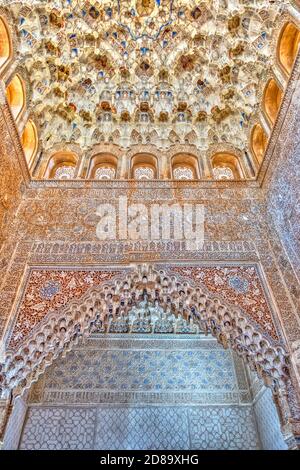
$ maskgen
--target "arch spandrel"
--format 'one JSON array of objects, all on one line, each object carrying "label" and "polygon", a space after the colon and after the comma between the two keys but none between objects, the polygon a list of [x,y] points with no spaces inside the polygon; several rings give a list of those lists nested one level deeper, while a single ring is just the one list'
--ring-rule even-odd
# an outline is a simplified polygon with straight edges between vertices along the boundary
[{"label": "arch spandrel", "polygon": [[192,286],[205,285],[212,296],[217,296],[228,302],[231,306],[235,306],[243,311],[262,332],[275,341],[279,341],[278,329],[275,324],[270,305],[261,281],[256,265],[243,265],[239,266],[229,265],[218,265],[209,267],[183,266],[170,267],[168,270],[171,276],[176,276],[184,282],[190,282]]}]

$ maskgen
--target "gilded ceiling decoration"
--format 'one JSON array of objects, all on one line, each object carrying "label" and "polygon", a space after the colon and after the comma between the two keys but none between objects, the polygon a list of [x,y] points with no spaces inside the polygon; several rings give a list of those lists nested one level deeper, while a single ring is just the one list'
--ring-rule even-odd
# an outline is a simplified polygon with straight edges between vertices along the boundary
[{"label": "gilded ceiling decoration", "polygon": [[155,129],[161,139],[168,139],[171,132],[175,133],[195,131],[199,148],[207,148],[212,144],[226,142],[243,150],[247,144],[250,118],[257,113],[261,99],[261,85],[265,83],[272,66],[273,49],[272,36],[287,2],[278,0],[207,0],[203,1],[189,0],[85,0],[54,0],[56,1],[11,2],[9,9],[18,20],[18,31],[21,60],[27,70],[31,88],[30,105],[31,113],[39,128],[39,136],[45,150],[62,141],[77,143],[84,149],[99,141],[101,134],[110,134],[117,128],[123,137],[129,137],[134,132],[149,133]]}]

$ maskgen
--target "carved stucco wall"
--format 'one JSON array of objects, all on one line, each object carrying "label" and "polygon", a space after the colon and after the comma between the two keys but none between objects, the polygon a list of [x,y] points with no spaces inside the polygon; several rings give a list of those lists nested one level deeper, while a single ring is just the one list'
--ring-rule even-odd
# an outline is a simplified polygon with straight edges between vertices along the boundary
[{"label": "carved stucco wall", "polygon": [[[62,306],[72,301],[83,303],[83,299],[89,292],[91,288],[101,290],[103,283],[111,282],[116,283],[118,278],[130,273],[131,267],[114,267],[92,268],[41,268],[33,267],[28,270],[25,282],[26,287],[23,292],[18,305],[18,313],[15,324],[10,336],[9,345],[10,350],[16,350],[29,339],[34,331],[49,317],[49,313],[58,311]],[[235,305],[242,309],[248,316],[252,323],[265,332],[270,340],[278,341],[282,340],[280,329],[272,310],[271,299],[264,283],[258,265],[245,262],[242,266],[235,263],[217,263],[213,265],[199,262],[195,265],[181,264],[168,266],[170,275],[180,276],[184,281],[199,284],[213,294],[226,298],[231,305]],[[163,263],[156,268],[167,268]],[[138,289],[138,282],[134,285]]]},{"label": "carved stucco wall", "polygon": [[[268,168],[262,190],[256,182],[242,183],[148,183],[104,182],[99,185],[88,182],[33,182],[26,188],[21,200],[22,186],[21,181],[26,178],[20,147],[16,145],[16,132],[7,109],[3,106],[5,118],[1,120],[1,158],[4,163],[4,173],[10,177],[1,179],[1,197],[5,194],[2,212],[5,233],[1,255],[0,331],[3,336],[2,352],[8,344],[9,335],[17,314],[17,303],[20,298],[30,266],[89,266],[146,261],[190,260],[208,263],[233,261],[240,264],[251,262],[258,263],[275,307],[275,311],[291,356],[295,373],[299,375],[300,370],[299,351],[300,324],[299,317],[299,285],[295,271],[298,261],[294,254],[297,249],[297,218],[293,215],[287,220],[281,218],[280,212],[292,214],[297,201],[295,170],[296,143],[297,101],[295,96],[292,101],[285,101],[271,139],[274,150],[268,150],[261,174]],[[102,242],[96,238],[96,228],[98,218],[95,214],[96,206],[108,201],[117,206],[119,196],[128,194],[128,203],[143,201],[148,207],[153,202],[193,202],[205,204],[205,242],[203,248],[194,252],[186,250],[184,244],[172,242],[132,242],[128,241]],[[286,170],[288,160],[292,162],[294,171]],[[278,177],[286,174],[287,185]],[[276,163],[277,173],[272,171],[273,159]],[[5,206],[8,200],[13,202],[7,210]],[[283,203],[279,202],[279,194],[283,194]],[[281,188],[278,192],[277,179]],[[281,144],[277,145],[279,135]],[[262,176],[257,182],[262,183]]]},{"label": "carved stucco wall", "polygon": [[261,445],[245,369],[241,360],[229,350],[225,350],[214,340],[201,337],[160,335],[97,335],[90,338],[85,345],[77,347],[64,358],[56,361],[33,387],[29,399],[29,407],[20,445],[21,449],[57,448],[132,449],[258,449]]},{"label": "carved stucco wall", "polygon": [[1,168],[0,177],[0,273],[5,272],[9,264],[9,260],[12,255],[14,247],[13,236],[14,218],[26,187],[25,183],[29,178],[29,174],[18,137],[17,131],[14,125],[12,116],[10,111],[6,104],[4,92],[2,86],[2,82],[0,82],[0,164]]},{"label": "carved stucco wall", "polygon": [[[79,181],[74,183],[68,182],[32,182],[27,189],[18,210],[18,216],[9,227],[9,237],[3,253],[1,274],[2,286],[0,297],[2,302],[0,330],[2,334],[13,325],[13,317],[16,313],[14,306],[20,292],[26,271],[30,265],[93,265],[101,263],[117,263],[159,260],[185,259],[212,261],[254,261],[260,264],[279,311],[286,337],[291,346],[298,340],[300,332],[299,318],[296,312],[299,307],[298,282],[277,234],[269,231],[267,213],[264,202],[264,192],[253,183],[211,183],[182,183],[146,182],[134,183],[118,182],[112,183],[106,182],[96,185],[89,182],[83,183]],[[201,203],[205,206],[205,243],[202,249],[195,252],[187,251],[184,244],[168,242],[140,242],[134,243],[129,241],[101,242],[96,238],[96,226],[99,219],[95,213],[97,206],[107,202],[108,193],[110,202],[117,207],[120,195],[128,194],[128,204],[142,201],[149,207],[152,202],[182,202]],[[288,130],[287,125],[283,130],[282,140],[286,139]],[[290,109],[285,105],[284,113]]]},{"label": "carved stucco wall", "polygon": [[[296,310],[299,299],[295,296],[298,282],[275,233],[271,241],[267,236],[266,219],[261,193],[256,189],[224,189],[219,191],[214,189],[180,188],[176,190],[159,188],[154,188],[150,185],[130,191],[129,203],[144,201],[149,206],[154,199],[158,203],[173,200],[202,203],[205,207],[205,243],[201,250],[187,251],[183,242],[163,242],[99,241],[96,236],[96,228],[99,218],[95,215],[96,207],[102,203],[106,203],[109,185],[106,185],[107,189],[83,189],[79,191],[73,188],[63,190],[46,188],[29,189],[19,209],[19,215],[15,231],[16,235],[14,256],[10,260],[10,267],[3,276],[3,287],[1,292],[2,308],[1,315],[2,333],[7,324],[4,340],[8,341],[10,331],[16,317],[18,301],[23,290],[30,266],[50,266],[59,268],[66,265],[89,267],[133,262],[189,260],[200,263],[235,262],[240,265],[246,262],[258,263],[280,316],[285,335],[290,345],[294,344],[300,336],[299,320]],[[109,188],[110,203],[118,206],[118,197],[124,194],[124,190]]]},{"label": "carved stucco wall", "polygon": [[[266,196],[267,208],[271,216],[271,220],[275,227],[287,251],[288,255],[299,278],[300,278],[300,261],[299,257],[300,251],[300,167],[300,131],[299,120],[300,98],[300,87],[299,82],[292,99],[291,106],[290,120],[284,124],[283,135],[278,138],[276,150],[273,161],[273,166],[269,183],[266,188],[267,191]],[[288,133],[288,138],[282,137]],[[299,289],[297,295],[299,298]]]},{"label": "carved stucco wall", "polygon": [[[6,239],[1,256],[1,280],[3,284],[1,300],[4,305],[1,315],[0,331],[2,335],[11,312],[13,303],[26,266],[31,262],[52,263],[96,263],[110,261],[134,261],[158,258],[169,259],[179,258],[202,259],[244,259],[250,256],[260,259],[282,315],[286,333],[291,344],[299,337],[299,319],[296,312],[299,307],[299,289],[297,280],[277,235],[268,229],[268,211],[272,212],[280,238],[290,247],[290,260],[297,250],[296,176],[297,166],[295,159],[297,143],[296,130],[299,101],[294,91],[298,87],[299,67],[299,58],[295,66],[270,142],[258,180],[271,195],[269,206],[265,206],[265,194],[256,181],[236,183],[212,182],[174,184],[168,183],[103,183],[96,185],[90,182],[33,182],[27,187],[20,207],[20,183],[22,179],[28,181],[28,173],[12,119],[1,89],[1,160],[2,164],[1,187],[2,206],[12,205],[11,215],[19,205],[18,217],[10,223],[7,208],[2,209],[2,215],[6,214],[4,219]],[[205,231],[207,243],[199,253],[188,253],[169,244],[135,245],[123,243],[110,244],[100,243],[95,236],[96,217],[94,213],[97,205],[107,201],[108,193],[110,201],[117,203],[118,196],[127,194],[131,202],[171,201],[204,203],[206,210],[206,222]],[[290,214],[286,223],[287,216],[281,213]],[[40,246],[47,241],[49,245]],[[271,179],[273,185],[269,191]],[[275,165],[278,171],[274,172]]]}]

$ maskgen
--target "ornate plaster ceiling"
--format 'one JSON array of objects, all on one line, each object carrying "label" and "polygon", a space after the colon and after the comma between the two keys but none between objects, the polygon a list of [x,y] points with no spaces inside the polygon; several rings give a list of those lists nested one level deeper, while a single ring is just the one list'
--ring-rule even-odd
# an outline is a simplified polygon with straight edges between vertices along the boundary
[{"label": "ornate plaster ceiling", "polygon": [[262,88],[270,71],[273,53],[272,35],[286,2],[278,0],[131,0],[113,1],[53,0],[55,1],[12,2],[10,9],[17,20],[21,62],[27,70],[30,83],[30,104],[31,114],[39,128],[39,135],[44,149],[63,141],[78,143],[84,149],[115,131],[126,140],[134,132],[147,133],[168,140],[170,133],[194,132],[195,140],[200,148],[207,148],[212,144],[226,142],[242,150],[247,145],[250,119],[258,112]]}]

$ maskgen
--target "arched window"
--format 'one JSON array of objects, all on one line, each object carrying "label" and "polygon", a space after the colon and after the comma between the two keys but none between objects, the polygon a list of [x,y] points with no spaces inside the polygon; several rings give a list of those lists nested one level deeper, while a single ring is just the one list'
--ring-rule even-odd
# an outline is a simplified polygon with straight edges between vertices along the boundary
[{"label": "arched window", "polygon": [[146,180],[147,179],[149,180],[158,178],[157,165],[157,161],[156,157],[150,154],[139,154],[132,157],[131,166],[131,172],[132,178],[141,180],[142,179]]},{"label": "arched window", "polygon": [[261,164],[264,156],[267,145],[268,140],[266,135],[260,124],[256,124],[253,128],[252,130],[251,137],[251,146],[252,152],[256,159],[259,164]]},{"label": "arched window", "polygon": [[213,155],[212,159],[213,175],[215,179],[240,179],[244,178],[242,168],[238,159],[235,155],[227,153],[218,153]]},{"label": "arched window", "polygon": [[103,153],[104,154],[98,154],[92,157],[90,161],[89,169],[87,174],[89,178],[93,179],[108,180],[116,178],[118,161],[117,157],[111,154],[107,154]]},{"label": "arched window", "polygon": [[274,124],[279,110],[282,98],[282,92],[274,79],[270,79],[265,88],[263,102],[265,112],[267,117],[272,125]]},{"label": "arched window", "polygon": [[8,28],[4,20],[0,16],[0,73],[4,68],[5,66],[9,60],[12,56],[12,45],[10,36]]},{"label": "arched window", "polygon": [[187,154],[178,154],[172,157],[172,173],[174,179],[189,180],[197,179],[199,176],[199,170],[197,157]]},{"label": "arched window", "polygon": [[23,81],[17,73],[9,84],[6,90],[7,100],[9,104],[14,118],[17,120],[21,114],[24,109],[25,105],[25,89]]},{"label": "arched window", "polygon": [[55,169],[54,176],[55,179],[73,179],[75,175],[75,167],[72,165],[62,165],[60,166],[59,166]]},{"label": "arched window", "polygon": [[292,23],[288,23],[283,26],[279,39],[277,51],[278,57],[279,62],[285,73],[288,75],[291,73],[296,56],[298,51],[300,39],[300,32],[298,28]]},{"label": "arched window", "polygon": [[194,178],[193,171],[190,167],[186,166],[177,166],[173,171],[173,175],[174,179],[183,180],[193,180]]},{"label": "arched window", "polygon": [[68,151],[63,151],[53,154],[49,160],[45,173],[44,177],[54,179],[71,179],[75,178],[75,174],[77,163],[77,155],[72,152]]},{"label": "arched window", "polygon": [[35,125],[32,120],[29,120],[24,129],[21,140],[22,145],[28,166],[30,166],[36,154],[38,146],[38,141],[37,130]]},{"label": "arched window", "polygon": [[134,171],[134,178],[138,180],[149,180],[154,179],[154,173],[155,175],[153,168],[152,168],[148,166],[137,166]]},{"label": "arched window", "polygon": [[232,169],[229,167],[218,166],[213,168],[213,175],[215,179],[220,180],[231,180],[235,179],[234,176]]},{"label": "arched window", "polygon": [[105,166],[100,166],[96,169],[95,174],[95,179],[104,180],[110,180],[115,178],[116,174],[115,169],[111,167]]}]

